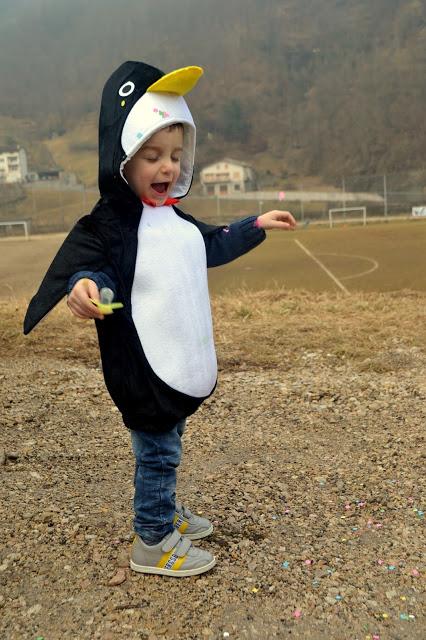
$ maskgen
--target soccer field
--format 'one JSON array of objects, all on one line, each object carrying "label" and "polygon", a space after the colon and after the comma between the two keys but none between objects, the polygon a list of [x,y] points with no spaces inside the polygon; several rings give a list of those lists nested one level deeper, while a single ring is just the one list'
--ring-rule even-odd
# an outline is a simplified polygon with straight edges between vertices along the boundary
[{"label": "soccer field", "polygon": [[373,224],[366,226],[338,226],[332,229],[317,227],[300,228],[294,232],[269,231],[267,240],[253,251],[233,263],[209,271],[211,292],[235,289],[243,285],[257,289],[281,286],[290,289],[305,289],[311,291],[340,291],[348,293],[352,291],[376,291],[381,292],[408,289],[426,292],[426,220]]},{"label": "soccer field", "polygon": [[[267,240],[254,250],[231,264],[209,270],[210,289],[213,294],[234,290],[244,286],[253,289],[280,287],[322,292],[340,291],[345,294],[354,291],[394,291],[407,289],[426,292],[426,221],[418,220],[356,226],[338,226],[332,229],[321,227],[300,228],[293,232],[269,231]],[[0,241],[0,297],[29,297],[34,292],[63,239],[63,234],[31,237],[28,241],[21,239],[4,239]]]}]

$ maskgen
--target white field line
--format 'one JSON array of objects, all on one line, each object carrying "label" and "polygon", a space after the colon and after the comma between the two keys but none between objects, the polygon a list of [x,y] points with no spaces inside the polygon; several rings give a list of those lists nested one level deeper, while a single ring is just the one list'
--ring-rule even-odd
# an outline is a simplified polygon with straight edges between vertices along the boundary
[{"label": "white field line", "polygon": [[379,263],[375,260],[366,256],[362,256],[353,254],[324,253],[320,254],[320,256],[326,256],[324,255],[330,256],[339,257],[357,258],[364,261],[368,262],[373,265],[371,268],[360,273],[355,274],[341,277],[341,280],[345,280],[358,278],[369,274],[373,272],[379,268]]},{"label": "white field line", "polygon": [[325,271],[325,272],[342,291],[348,295],[349,295],[349,291],[320,260],[309,251],[299,240],[295,239],[296,244],[313,260],[317,263],[319,267]]}]

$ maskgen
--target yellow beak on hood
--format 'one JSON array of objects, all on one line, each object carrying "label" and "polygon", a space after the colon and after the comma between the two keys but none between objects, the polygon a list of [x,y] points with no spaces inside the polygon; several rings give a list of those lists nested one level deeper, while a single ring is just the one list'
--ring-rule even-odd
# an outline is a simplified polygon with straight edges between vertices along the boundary
[{"label": "yellow beak on hood", "polygon": [[146,90],[148,92],[162,92],[176,94],[182,96],[184,95],[193,89],[204,72],[202,68],[197,66],[189,66],[171,72],[163,76]]}]

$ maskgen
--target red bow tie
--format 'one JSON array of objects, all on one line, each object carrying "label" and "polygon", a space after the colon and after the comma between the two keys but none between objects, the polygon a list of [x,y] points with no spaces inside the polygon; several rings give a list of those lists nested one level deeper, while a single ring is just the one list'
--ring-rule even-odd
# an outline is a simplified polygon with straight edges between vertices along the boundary
[{"label": "red bow tie", "polygon": [[175,198],[167,198],[165,202],[161,205],[157,205],[157,203],[146,198],[142,198],[142,202],[148,205],[153,207],[160,206],[167,206],[175,204],[179,202],[179,199]]}]

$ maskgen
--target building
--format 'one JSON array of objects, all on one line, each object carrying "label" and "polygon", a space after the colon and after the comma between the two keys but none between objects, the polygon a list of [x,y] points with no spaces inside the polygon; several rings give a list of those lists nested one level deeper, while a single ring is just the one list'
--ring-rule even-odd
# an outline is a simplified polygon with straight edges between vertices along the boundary
[{"label": "building", "polygon": [[28,172],[27,157],[25,149],[19,147],[14,149],[0,148],[0,182],[8,183],[25,182]]},{"label": "building", "polygon": [[59,181],[61,177],[61,169],[57,168],[57,169],[38,170],[38,180],[43,181]]},{"label": "building", "polygon": [[76,174],[70,172],[66,172],[59,168],[53,168],[49,169],[41,169],[37,171],[28,172],[27,181],[33,183],[33,186],[40,188],[72,188],[77,187],[80,189],[82,185],[78,182]]},{"label": "building", "polygon": [[256,190],[256,182],[254,170],[249,164],[236,160],[226,158],[216,163],[209,165],[201,170],[200,175],[200,181],[205,195],[212,196],[226,196],[237,195],[242,192]]}]

